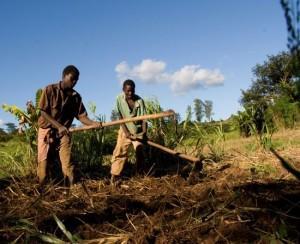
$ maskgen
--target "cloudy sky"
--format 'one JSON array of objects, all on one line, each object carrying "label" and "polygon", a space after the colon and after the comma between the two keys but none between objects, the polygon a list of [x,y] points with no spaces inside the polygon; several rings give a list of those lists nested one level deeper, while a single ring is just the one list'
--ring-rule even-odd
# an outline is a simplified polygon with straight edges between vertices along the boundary
[{"label": "cloudy sky", "polygon": [[[124,79],[131,78],[136,82],[136,93],[145,98],[156,98],[165,109],[172,108],[183,116],[188,105],[192,105],[195,98],[213,101],[214,120],[225,119],[240,109],[239,101],[242,89],[246,89],[251,85],[252,69],[257,63],[263,63],[269,55],[274,55],[286,50],[287,36],[284,15],[278,0],[228,0],[224,1],[210,0],[154,0],[150,1],[142,0],[55,0],[49,1],[27,0],[1,0],[0,5],[0,103],[15,104],[24,108],[27,100],[33,100],[37,89],[60,80],[62,69],[69,64],[75,64],[80,70],[81,74],[76,89],[82,96],[87,108],[90,101],[97,105],[97,113],[104,114],[108,121],[117,96],[121,91],[121,84]],[[14,117],[0,109],[0,125],[7,122],[15,122]]]},{"label": "cloudy sky", "polygon": [[167,73],[166,68],[166,63],[163,61],[158,61],[149,59],[145,59],[138,64],[132,67],[129,66],[126,61],[124,61],[117,65],[115,69],[121,82],[128,77],[150,84],[159,84],[163,85],[165,84],[169,85],[171,91],[175,94],[181,95],[185,95],[194,89],[220,85],[223,85],[224,77],[218,69],[211,70],[202,68],[198,65],[186,65],[177,70],[172,73]]}]

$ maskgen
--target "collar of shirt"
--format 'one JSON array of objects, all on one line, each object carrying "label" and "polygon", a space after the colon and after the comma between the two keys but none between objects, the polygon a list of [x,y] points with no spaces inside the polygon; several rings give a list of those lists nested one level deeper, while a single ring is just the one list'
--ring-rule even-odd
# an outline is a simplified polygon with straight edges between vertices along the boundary
[{"label": "collar of shirt", "polygon": [[69,95],[74,96],[78,93],[73,89],[71,89],[69,93],[67,93],[63,90],[62,86],[62,82],[64,81],[60,81],[56,84],[56,88],[57,87],[59,91],[63,93],[63,95],[66,95],[71,96]]},{"label": "collar of shirt", "polygon": [[121,95],[121,96],[124,103],[128,109],[128,113],[133,116],[136,116],[137,109],[141,106],[140,105],[138,101],[138,97],[139,98],[135,93],[134,98],[134,108],[131,110],[127,102],[125,93],[123,91]]}]

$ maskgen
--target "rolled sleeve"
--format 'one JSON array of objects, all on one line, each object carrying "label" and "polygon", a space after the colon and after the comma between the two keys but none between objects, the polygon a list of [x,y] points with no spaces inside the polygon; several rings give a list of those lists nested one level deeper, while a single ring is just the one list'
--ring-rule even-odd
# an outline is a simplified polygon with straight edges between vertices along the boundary
[{"label": "rolled sleeve", "polygon": [[83,118],[81,117],[85,117],[87,116],[87,112],[85,107],[82,101],[81,97],[77,98],[79,99],[78,106],[78,111],[76,117],[78,119]]},{"label": "rolled sleeve", "polygon": [[43,89],[40,99],[39,104],[39,109],[43,111],[47,111],[47,110],[49,106],[49,101],[47,93],[47,88]]}]

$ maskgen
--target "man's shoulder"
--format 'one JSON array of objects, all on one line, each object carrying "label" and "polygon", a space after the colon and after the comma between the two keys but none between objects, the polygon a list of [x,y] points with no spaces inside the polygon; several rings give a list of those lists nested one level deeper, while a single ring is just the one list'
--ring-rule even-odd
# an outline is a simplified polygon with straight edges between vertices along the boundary
[{"label": "man's shoulder", "polygon": [[119,101],[123,99],[125,99],[125,97],[124,93],[121,93],[116,96],[116,100]]},{"label": "man's shoulder", "polygon": [[81,98],[81,96],[76,90],[72,89],[72,96],[78,97]]},{"label": "man's shoulder", "polygon": [[48,91],[51,90],[59,89],[59,82],[55,83],[53,83],[48,85],[43,89]]},{"label": "man's shoulder", "polygon": [[135,100],[138,101],[143,101],[143,98],[136,94],[135,95]]}]

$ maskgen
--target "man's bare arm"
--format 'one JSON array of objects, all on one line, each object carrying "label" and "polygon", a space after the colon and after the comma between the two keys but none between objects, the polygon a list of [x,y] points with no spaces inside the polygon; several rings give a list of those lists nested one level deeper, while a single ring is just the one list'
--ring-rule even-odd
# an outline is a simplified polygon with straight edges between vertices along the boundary
[{"label": "man's bare arm", "polygon": [[81,116],[80,118],[79,116],[79,121],[85,125],[100,125],[103,123],[95,121],[94,121],[89,118],[86,116]]}]

